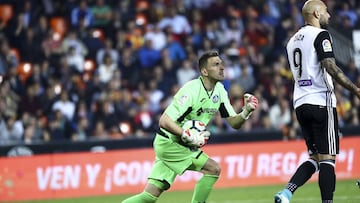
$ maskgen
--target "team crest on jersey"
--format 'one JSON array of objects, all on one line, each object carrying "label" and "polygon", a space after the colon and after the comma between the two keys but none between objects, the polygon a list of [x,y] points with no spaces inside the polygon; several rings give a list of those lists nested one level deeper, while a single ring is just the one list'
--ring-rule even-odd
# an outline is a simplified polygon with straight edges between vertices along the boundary
[{"label": "team crest on jersey", "polygon": [[325,39],[324,41],[323,39],[322,45],[324,53],[325,52],[331,52],[332,50],[331,42],[327,39]]},{"label": "team crest on jersey", "polygon": [[212,98],[213,103],[217,103],[219,100],[219,96],[218,95],[214,95]]}]

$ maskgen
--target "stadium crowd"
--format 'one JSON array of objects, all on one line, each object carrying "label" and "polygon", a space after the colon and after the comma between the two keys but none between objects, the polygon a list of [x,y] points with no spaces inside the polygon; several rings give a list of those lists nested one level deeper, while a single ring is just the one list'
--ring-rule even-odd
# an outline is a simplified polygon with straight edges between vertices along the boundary
[{"label": "stadium crowd", "polygon": [[[301,8],[304,0],[136,0],[1,0],[0,8],[0,145],[19,143],[30,143],[66,140],[79,141],[93,139],[122,139],[132,136],[140,137],[152,136],[159,116],[167,105],[178,88],[187,81],[198,76],[197,57],[206,50],[218,50],[224,60],[226,69],[226,79],[224,84],[237,111],[242,107],[242,97],[244,92],[251,92],[259,98],[260,107],[241,130],[248,131],[259,129],[281,129],[285,139],[297,139],[299,129],[292,106],[292,79],[289,70],[284,46],[289,36],[302,26]],[[359,28],[360,2],[353,0],[338,1],[332,0],[324,0],[332,17],[332,25],[350,39],[352,30]],[[340,86],[336,86],[340,126],[359,125],[360,101],[356,99]],[[339,64],[347,75],[355,82],[360,83],[359,71],[352,60],[347,64]],[[218,114],[208,128],[215,134],[229,130]]]}]

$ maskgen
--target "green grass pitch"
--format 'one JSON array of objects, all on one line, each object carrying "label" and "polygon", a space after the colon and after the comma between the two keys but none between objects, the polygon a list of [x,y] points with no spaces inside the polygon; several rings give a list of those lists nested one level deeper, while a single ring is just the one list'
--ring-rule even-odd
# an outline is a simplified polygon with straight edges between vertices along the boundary
[{"label": "green grass pitch", "polygon": [[[278,191],[283,188],[284,184],[279,185],[256,186],[248,187],[228,188],[214,189],[207,203],[268,203],[273,202],[273,195]],[[343,180],[337,182],[336,189],[334,196],[334,202],[339,203],[360,203],[360,189],[356,184],[356,180]],[[23,203],[73,203],[71,202],[80,203],[118,203],[130,195],[115,195],[111,196],[102,196],[81,198],[37,201],[32,201],[20,202]],[[291,203],[320,203],[320,193],[318,187],[317,182],[309,182],[298,190],[293,197]],[[162,194],[157,203],[190,203],[191,199],[192,191],[169,191]]]}]

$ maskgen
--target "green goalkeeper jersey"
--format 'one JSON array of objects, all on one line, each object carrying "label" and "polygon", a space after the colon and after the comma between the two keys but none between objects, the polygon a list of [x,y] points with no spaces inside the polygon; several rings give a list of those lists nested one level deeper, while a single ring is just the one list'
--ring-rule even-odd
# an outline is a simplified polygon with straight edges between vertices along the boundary
[{"label": "green goalkeeper jersey", "polygon": [[[222,118],[224,118],[236,115],[236,113],[233,108],[229,101],[228,94],[221,82],[217,82],[213,90],[209,91],[206,90],[201,77],[200,77],[186,83],[183,87],[181,87],[174,97],[170,105],[166,108],[165,112],[170,118],[181,126],[188,120],[197,120],[202,121],[206,126],[218,111],[220,113]],[[160,129],[164,132],[174,141],[179,139],[178,136],[173,135],[164,129]]]}]

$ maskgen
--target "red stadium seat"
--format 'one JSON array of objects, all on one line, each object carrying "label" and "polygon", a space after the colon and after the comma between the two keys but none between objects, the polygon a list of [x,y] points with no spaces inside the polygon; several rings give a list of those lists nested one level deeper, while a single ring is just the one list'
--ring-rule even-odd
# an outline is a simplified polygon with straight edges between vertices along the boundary
[{"label": "red stadium seat", "polygon": [[31,75],[32,71],[32,64],[30,63],[20,63],[17,69],[17,71],[23,83],[25,83],[26,79]]},{"label": "red stadium seat", "polygon": [[6,4],[2,4],[2,6],[0,3],[0,20],[2,21],[2,25],[5,26],[6,26],[7,23],[9,19],[11,19],[13,16],[13,9],[11,5]]},{"label": "red stadium seat", "polygon": [[61,38],[64,36],[67,30],[67,25],[66,20],[62,17],[52,17],[50,20],[50,25],[53,31],[61,36]]}]

